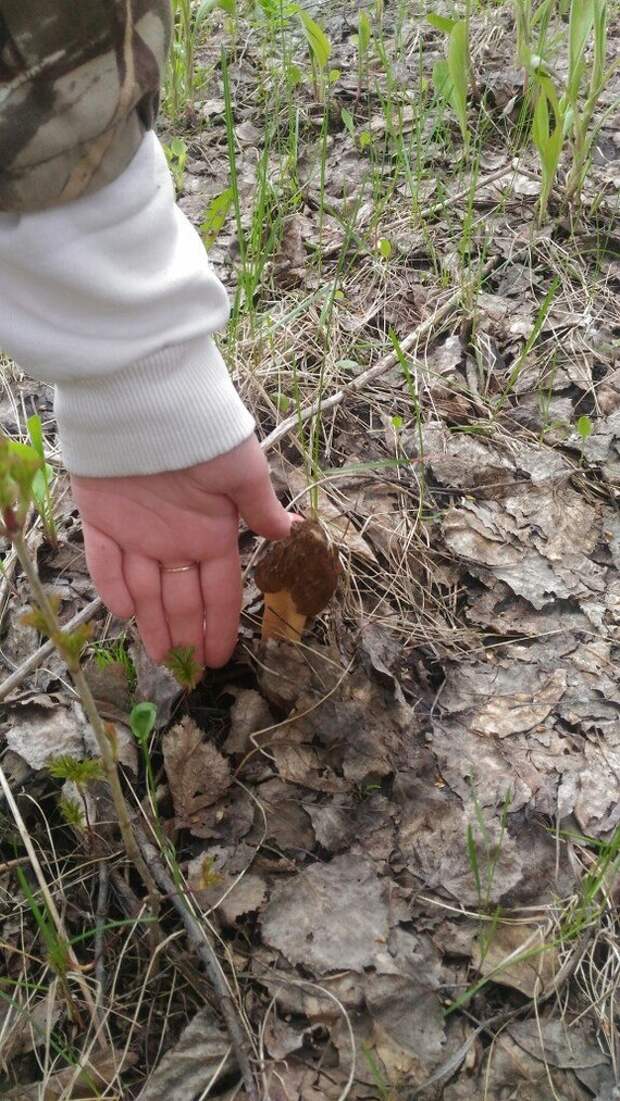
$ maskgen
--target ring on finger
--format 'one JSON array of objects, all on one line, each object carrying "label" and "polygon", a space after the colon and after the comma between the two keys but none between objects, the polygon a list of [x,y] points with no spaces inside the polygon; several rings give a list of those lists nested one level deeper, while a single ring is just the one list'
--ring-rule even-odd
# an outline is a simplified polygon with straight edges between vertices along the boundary
[{"label": "ring on finger", "polygon": [[160,564],[160,571],[163,573],[181,573],[189,571],[196,568],[197,563],[193,562],[185,563],[168,565]]}]

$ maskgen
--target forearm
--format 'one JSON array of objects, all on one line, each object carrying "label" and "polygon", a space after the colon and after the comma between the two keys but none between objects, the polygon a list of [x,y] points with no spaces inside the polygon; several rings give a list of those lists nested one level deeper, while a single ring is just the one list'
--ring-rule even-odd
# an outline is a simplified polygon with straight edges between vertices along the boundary
[{"label": "forearm", "polygon": [[148,133],[129,167],[114,181],[95,193],[52,209],[24,215],[0,215],[0,346],[12,355],[24,370],[57,386],[56,405],[66,464],[73,472],[92,476],[146,473],[188,466],[232,449],[252,432],[253,422],[237,396],[211,335],[224,326],[228,316],[227,294],[208,263],[202,241],[176,206],[164,154],[154,134]]}]

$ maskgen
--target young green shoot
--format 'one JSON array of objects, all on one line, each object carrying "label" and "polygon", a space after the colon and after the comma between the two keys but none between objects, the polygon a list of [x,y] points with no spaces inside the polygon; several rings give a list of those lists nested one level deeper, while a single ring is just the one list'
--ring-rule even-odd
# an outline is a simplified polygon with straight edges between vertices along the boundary
[{"label": "young green shoot", "polygon": [[30,554],[24,535],[24,523],[33,499],[33,484],[36,473],[41,469],[42,461],[33,447],[7,440],[4,436],[0,441],[0,533],[12,544],[24,574],[29,582],[35,605],[30,617],[34,625],[51,640],[66,664],[86,716],[96,737],[106,779],[109,783],[121,834],[128,854],[154,899],[158,897],[155,883],[141,855],[133,832],[129,812],[122,789],[117,765],[115,728],[101,718],[91,690],[80,664],[81,655],[87,643],[88,631],[82,627],[70,633],[62,629],[58,620],[58,608],[48,595],[40,579],[36,565]]},{"label": "young green shoot", "polygon": [[53,468],[46,461],[44,446],[42,425],[40,416],[35,414],[30,417],[27,422],[28,432],[31,444],[42,463],[34,478],[32,489],[35,506],[40,514],[46,536],[52,547],[56,548],[58,544],[58,536],[55,515],[55,505],[52,493],[52,484],[54,476]]}]

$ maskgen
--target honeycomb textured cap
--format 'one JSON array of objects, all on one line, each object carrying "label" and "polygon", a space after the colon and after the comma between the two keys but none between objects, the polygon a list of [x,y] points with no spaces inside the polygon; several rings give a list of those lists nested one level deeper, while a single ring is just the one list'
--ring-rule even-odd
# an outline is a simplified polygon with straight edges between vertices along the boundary
[{"label": "honeycomb textured cap", "polygon": [[306,520],[294,524],[287,539],[272,544],[256,567],[255,578],[258,588],[264,593],[289,592],[298,613],[311,618],[324,609],[335,592],[340,571],[337,552],[329,543],[321,527],[316,521]]}]

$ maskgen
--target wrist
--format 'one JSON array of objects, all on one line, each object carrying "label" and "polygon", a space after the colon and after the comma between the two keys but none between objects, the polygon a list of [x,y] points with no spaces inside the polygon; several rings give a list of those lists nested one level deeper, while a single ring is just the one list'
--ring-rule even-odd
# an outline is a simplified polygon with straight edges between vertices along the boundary
[{"label": "wrist", "polygon": [[92,477],[114,477],[154,473],[193,466],[230,451],[250,436],[254,429],[254,420],[239,398],[222,357],[211,336],[202,336],[153,353],[119,372],[75,381],[64,381],[57,386],[55,405],[65,464],[72,474]]}]

